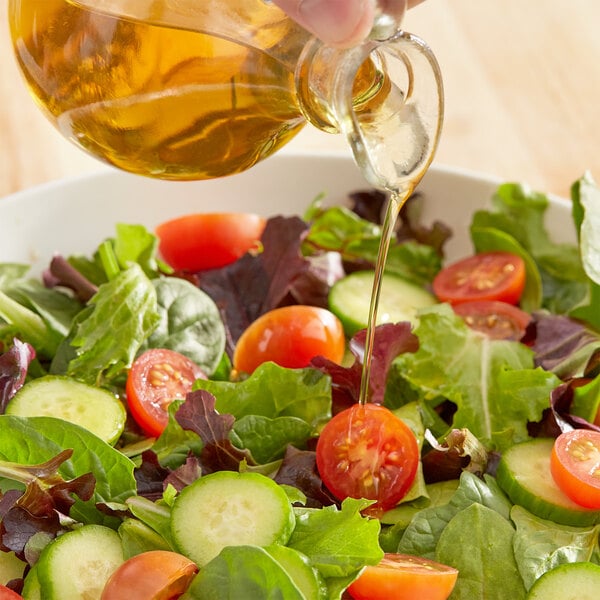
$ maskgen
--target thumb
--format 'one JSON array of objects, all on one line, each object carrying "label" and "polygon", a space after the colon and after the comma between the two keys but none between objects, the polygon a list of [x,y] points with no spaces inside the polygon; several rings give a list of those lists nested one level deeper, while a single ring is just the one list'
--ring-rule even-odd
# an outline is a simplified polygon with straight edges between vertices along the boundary
[{"label": "thumb", "polygon": [[360,42],[367,36],[372,27],[375,9],[375,0],[273,0],[273,2],[288,14],[291,18],[324,42],[330,44],[343,47],[351,46]]}]

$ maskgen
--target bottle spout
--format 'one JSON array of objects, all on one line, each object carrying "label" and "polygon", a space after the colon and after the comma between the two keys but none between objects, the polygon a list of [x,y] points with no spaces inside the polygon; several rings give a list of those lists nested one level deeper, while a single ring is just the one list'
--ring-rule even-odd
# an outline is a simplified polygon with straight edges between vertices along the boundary
[{"label": "bottle spout", "polygon": [[442,128],[444,103],[442,78],[439,66],[431,50],[423,40],[407,32],[397,31],[389,38],[382,40],[369,39],[359,46],[345,50],[328,47],[312,39],[306,46],[296,71],[296,81],[306,118],[325,131],[338,131],[345,135],[352,149],[355,160],[369,183],[378,188],[393,191],[415,187],[433,160]]}]

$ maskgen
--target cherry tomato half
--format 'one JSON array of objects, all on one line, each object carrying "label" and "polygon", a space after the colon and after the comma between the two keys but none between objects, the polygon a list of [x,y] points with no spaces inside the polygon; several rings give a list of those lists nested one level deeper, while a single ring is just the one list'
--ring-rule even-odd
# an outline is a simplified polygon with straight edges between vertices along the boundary
[{"label": "cherry tomato half", "polygon": [[145,433],[150,436],[155,437],[160,435],[168,423],[168,406],[174,399],[184,399],[187,393],[191,391],[193,382],[197,379],[207,379],[206,375],[195,363],[185,356],[177,352],[166,349],[150,349],[139,356],[134,362],[128,374],[126,385],[126,395],[128,407],[134,419]]},{"label": "cherry tomato half", "polygon": [[7,587],[0,584],[0,600],[23,600],[23,597],[21,595]]},{"label": "cherry tomato half", "polygon": [[246,213],[199,213],[184,216],[164,222],[156,228],[156,234],[159,239],[159,252],[166,262],[175,269],[194,272],[222,267],[233,262],[258,244],[267,220],[258,215]]},{"label": "cherry tomato half", "polygon": [[233,355],[233,366],[241,372],[251,373],[262,363],[270,361],[287,368],[302,368],[308,366],[313,357],[322,356],[336,362],[341,362],[345,352],[345,338],[342,324],[336,316],[327,309],[304,305],[291,305],[267,312],[251,324],[239,338]]},{"label": "cherry tomato half", "polygon": [[373,404],[356,404],[334,416],[324,427],[317,442],[316,451],[317,468],[325,485],[340,500],[350,497],[375,500],[377,509],[385,510],[394,507],[407,493],[416,476],[419,460],[419,450],[415,436],[409,427],[385,407]]},{"label": "cherry tomato half", "polygon": [[159,550],[146,552],[136,555],[122,563],[111,576],[105,586],[100,600],[172,600],[180,597],[187,589],[198,570],[197,564],[184,556],[174,552]]},{"label": "cherry tomato half", "polygon": [[474,330],[479,331],[494,339],[514,340],[519,341],[524,334],[527,326],[531,319],[531,316],[514,305],[499,301],[471,301],[457,304],[453,307],[456,314],[462,317],[467,325]]},{"label": "cherry tomato half", "polygon": [[581,506],[592,509],[600,509],[600,432],[590,430],[578,429],[562,433],[555,441],[551,456],[551,473],[557,485],[568,497]]},{"label": "cherry tomato half", "polygon": [[445,267],[437,274],[433,281],[433,291],[440,301],[455,304],[468,301],[481,300],[497,300],[517,305],[525,285],[525,265],[523,259],[517,255],[505,252],[486,252],[465,258]]},{"label": "cherry tomato half", "polygon": [[454,588],[459,572],[453,568],[428,559],[402,554],[386,554],[380,563],[375,566],[367,566],[358,578],[349,586],[348,591],[354,600],[446,600]]}]

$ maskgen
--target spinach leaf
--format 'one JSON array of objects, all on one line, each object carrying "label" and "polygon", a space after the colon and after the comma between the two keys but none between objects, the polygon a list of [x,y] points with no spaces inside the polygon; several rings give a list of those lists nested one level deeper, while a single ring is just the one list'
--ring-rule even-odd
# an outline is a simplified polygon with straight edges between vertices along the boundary
[{"label": "spinach leaf", "polygon": [[7,294],[24,306],[30,308],[40,315],[50,330],[55,333],[58,339],[62,339],[68,334],[73,318],[82,310],[83,306],[78,300],[55,289],[48,289],[40,282],[30,279],[26,279],[14,284],[7,289]]},{"label": "spinach leaf", "polygon": [[208,295],[186,280],[176,278],[161,277],[152,280],[156,291],[157,309],[160,319],[155,329],[142,348],[167,348],[185,355],[198,365],[208,376],[212,375],[219,363],[225,347],[225,329],[216,305]]},{"label": "spinach leaf", "polygon": [[382,526],[382,531],[380,535],[380,543],[384,551],[393,553],[397,551],[404,532],[418,513],[427,508],[434,508],[446,505],[455,493],[459,484],[459,480],[451,480],[432,483],[426,486],[426,494],[410,502],[403,502],[385,513],[380,519]]},{"label": "spinach leaf", "polygon": [[514,552],[520,573],[527,589],[540,577],[547,571],[561,564],[576,562],[594,562],[600,565],[600,550],[599,543],[600,525],[587,528],[572,527],[559,525],[551,521],[543,520],[533,515],[520,506],[514,506],[511,512],[511,518],[516,526],[516,532],[514,540]]},{"label": "spinach leaf", "polygon": [[224,598],[242,598],[246,600],[305,600],[305,596],[300,591],[282,565],[273,558],[265,549],[255,546],[230,546],[223,549],[219,555],[201,569],[192,582],[186,593],[182,596],[180,600],[220,600]]},{"label": "spinach leaf", "polygon": [[4,292],[0,290],[0,317],[9,327],[3,327],[2,337],[8,340],[12,337],[18,337],[33,346],[38,354],[47,358],[52,357],[61,341],[61,336],[52,330],[35,311],[22,305]]},{"label": "spinach leaf", "polygon": [[506,497],[492,477],[486,477],[485,481],[465,470],[461,476],[459,486],[447,504],[426,508],[417,513],[405,531],[397,548],[397,552],[423,556],[435,560],[436,554],[436,546],[443,531],[452,518],[461,511],[474,503],[478,503],[495,511],[504,519],[508,519],[512,504]]},{"label": "spinach leaf", "polygon": [[436,558],[439,562],[453,566],[459,570],[458,579],[451,598],[458,600],[518,600],[526,598],[526,591],[515,560],[512,547],[514,529],[510,521],[504,518],[495,511],[475,502],[455,515],[442,532],[436,548]]},{"label": "spinach leaf", "polygon": [[136,493],[136,485],[133,472],[134,463],[118,451],[85,429],[65,421],[50,417],[37,417],[23,418],[5,415],[0,415],[0,456],[3,460],[23,464],[36,464],[46,462],[65,449],[73,449],[73,456],[61,465],[59,471],[63,477],[70,479],[89,473],[93,474],[96,480],[95,492],[91,500],[84,502],[77,499],[71,510],[71,517],[84,523],[97,523],[112,524],[114,519],[107,517],[96,508],[96,503],[124,502],[128,498]]}]

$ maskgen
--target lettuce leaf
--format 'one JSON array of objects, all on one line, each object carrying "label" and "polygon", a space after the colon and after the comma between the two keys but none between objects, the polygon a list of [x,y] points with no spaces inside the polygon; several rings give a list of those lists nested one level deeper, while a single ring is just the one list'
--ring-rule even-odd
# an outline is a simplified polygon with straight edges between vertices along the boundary
[{"label": "lettuce leaf", "polygon": [[370,501],[347,498],[339,509],[335,506],[330,506],[320,509],[296,508],[296,526],[287,545],[307,556],[323,577],[330,591],[330,598],[338,598],[341,593],[355,578],[364,565],[378,564],[384,554],[379,544],[380,522],[376,519],[370,519],[361,515],[361,511],[369,505]]},{"label": "lettuce leaf", "polygon": [[[310,231],[304,243],[304,250],[308,253],[319,251],[336,251],[340,253],[345,263],[369,264],[375,264],[381,241],[382,227],[364,219],[345,207],[334,207],[323,211],[311,213],[312,221]],[[422,286],[430,282],[441,267],[441,256],[434,247],[411,239],[398,243],[391,243],[386,264],[386,270]]]},{"label": "lettuce leaf", "polygon": [[88,308],[80,314],[80,319],[75,320],[75,328],[69,344],[75,350],[75,355],[68,363],[67,374],[82,381],[98,385],[119,376],[123,370],[131,365],[144,340],[153,332],[159,322],[156,291],[151,281],[137,264],[133,264],[128,268],[121,272],[112,280],[100,286],[98,292],[91,300]]},{"label": "lettuce leaf", "polygon": [[221,413],[228,413],[239,419],[245,416],[255,415],[273,418],[285,416],[300,418],[314,428],[331,417],[331,381],[329,377],[312,368],[300,369],[287,369],[272,363],[264,363],[256,369],[250,377],[237,383],[206,380],[196,380],[194,389],[204,389],[216,397],[216,409]]},{"label": "lettuce leaf", "polygon": [[571,316],[587,321],[600,331],[600,312],[598,308],[600,304],[600,190],[588,172],[581,179],[573,184],[571,191],[573,206],[573,213],[579,240],[581,259],[585,273],[589,279],[589,288],[586,300],[570,312]]},{"label": "lettuce leaf", "polygon": [[[566,313],[580,302],[585,292],[586,276],[582,266],[578,248],[573,244],[557,243],[552,240],[545,226],[545,215],[550,201],[546,195],[533,191],[523,184],[507,183],[499,186],[492,200],[493,210],[477,210],[472,217],[471,229],[475,234],[476,247],[481,250],[509,250],[524,257],[527,267],[528,282],[525,295],[526,309],[531,310],[542,307],[562,313]],[[541,282],[540,305],[536,299],[537,289]]]},{"label": "lettuce leaf", "polygon": [[440,396],[453,402],[457,407],[452,427],[469,429],[481,441],[500,447],[528,438],[527,422],[540,420],[544,409],[549,406],[550,393],[560,382],[556,376],[534,366],[532,351],[518,342],[491,339],[471,329],[454,313],[449,305],[443,304],[426,309],[420,313],[418,326],[415,331],[420,343],[418,352],[403,354],[395,360],[392,367],[397,378],[405,380],[423,401],[440,402]]}]

